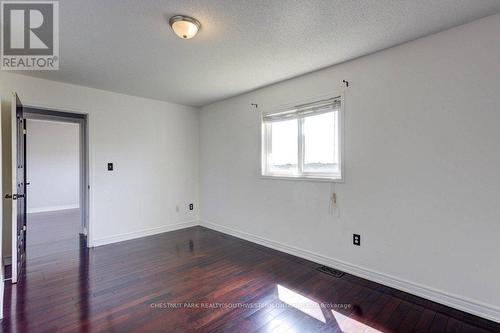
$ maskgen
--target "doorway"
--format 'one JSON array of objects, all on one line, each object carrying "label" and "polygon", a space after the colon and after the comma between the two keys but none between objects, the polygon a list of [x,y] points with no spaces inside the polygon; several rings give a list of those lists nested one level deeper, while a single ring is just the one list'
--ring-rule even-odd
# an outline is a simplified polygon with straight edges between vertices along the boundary
[{"label": "doorway", "polygon": [[26,193],[27,217],[26,253],[27,259],[31,259],[51,255],[74,247],[80,233],[86,233],[82,226],[79,184],[80,144],[79,123],[27,118],[25,122],[26,132],[26,181],[27,189]]},{"label": "doorway", "polygon": [[[21,105],[21,111],[17,111],[21,130],[13,134],[13,140],[18,142],[17,155],[24,158],[17,158],[18,169],[23,169],[22,178],[13,179],[13,184],[17,184],[17,194],[10,197],[23,201],[22,222],[13,220],[12,239],[12,283],[16,282],[30,272],[23,267],[32,260],[35,265],[38,258],[56,257],[63,259],[65,251],[79,250],[83,246],[88,247],[88,212],[89,208],[88,161],[87,114],[71,113],[22,105],[19,99],[17,105]],[[18,195],[22,186],[22,196]],[[19,224],[22,228],[13,228]]]}]

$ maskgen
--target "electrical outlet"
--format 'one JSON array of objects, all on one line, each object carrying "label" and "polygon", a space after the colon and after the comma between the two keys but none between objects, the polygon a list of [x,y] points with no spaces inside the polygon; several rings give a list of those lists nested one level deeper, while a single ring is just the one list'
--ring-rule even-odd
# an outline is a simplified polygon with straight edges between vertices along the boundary
[{"label": "electrical outlet", "polygon": [[353,244],[357,246],[360,246],[361,238],[362,237],[358,234],[353,234]]},{"label": "electrical outlet", "polygon": [[191,204],[189,204],[189,209],[190,211],[194,210],[194,206],[191,202]]}]

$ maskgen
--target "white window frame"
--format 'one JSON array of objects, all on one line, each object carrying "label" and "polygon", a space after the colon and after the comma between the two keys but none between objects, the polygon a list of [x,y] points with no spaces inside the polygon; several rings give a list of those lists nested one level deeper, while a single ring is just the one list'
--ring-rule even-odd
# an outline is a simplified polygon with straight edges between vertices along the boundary
[{"label": "white window frame", "polygon": [[[262,131],[261,138],[261,177],[265,179],[300,180],[316,181],[344,182],[344,115],[345,105],[343,92],[331,95],[324,96],[314,99],[304,100],[276,109],[282,111],[265,112],[261,114],[261,127]],[[334,175],[330,174],[306,172],[303,171],[304,155],[304,136],[302,130],[305,117],[298,117],[298,169],[297,173],[287,173],[271,172],[268,168],[267,157],[271,147],[272,129],[269,123],[264,122],[264,116],[272,114],[276,114],[284,111],[292,109],[297,105],[302,105],[309,104],[333,98],[340,99],[341,104],[338,113],[337,123],[338,137],[338,157],[339,173]]]}]

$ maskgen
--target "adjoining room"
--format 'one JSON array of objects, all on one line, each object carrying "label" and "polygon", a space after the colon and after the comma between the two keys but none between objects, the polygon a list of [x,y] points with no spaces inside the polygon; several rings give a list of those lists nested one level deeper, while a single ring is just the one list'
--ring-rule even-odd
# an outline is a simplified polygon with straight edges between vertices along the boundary
[{"label": "adjoining room", "polygon": [[0,96],[0,142],[2,194],[0,240],[0,331],[12,332],[500,332],[500,206],[497,201],[500,184],[500,2],[496,0],[309,1],[177,0],[125,1],[112,0],[22,1],[1,1]]},{"label": "adjoining room", "polygon": [[79,234],[86,234],[82,224],[82,207],[80,207],[80,128],[78,123],[56,121],[52,120],[27,119],[26,124],[26,130],[29,134],[26,141],[26,169],[28,190],[26,194],[27,212],[27,236],[26,240],[27,258],[35,258],[61,252],[67,247],[77,246],[79,242]]}]

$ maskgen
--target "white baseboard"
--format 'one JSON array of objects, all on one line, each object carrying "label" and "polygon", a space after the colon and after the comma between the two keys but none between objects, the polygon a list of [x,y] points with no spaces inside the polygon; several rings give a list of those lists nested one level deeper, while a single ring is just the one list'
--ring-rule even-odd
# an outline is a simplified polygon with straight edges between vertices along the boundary
[{"label": "white baseboard", "polygon": [[252,242],[283,252],[315,262],[324,265],[335,268],[350,274],[424,298],[468,313],[500,323],[500,308],[482,303],[463,297],[449,293],[436,290],[435,289],[392,276],[367,269],[315,253],[258,236],[206,221],[202,221],[200,225],[227,234]]},{"label": "white baseboard", "polygon": [[45,212],[56,211],[72,209],[77,209],[79,208],[79,204],[71,204],[73,205],[69,205],[49,206],[43,207],[29,208],[27,211],[28,215],[30,213],[36,213]]},{"label": "white baseboard", "polygon": [[92,242],[91,247],[96,247],[123,241],[144,237],[162,233],[177,230],[195,226],[199,225],[199,222],[195,220],[196,221],[191,221],[179,223],[175,224],[152,228],[126,233],[111,236],[98,239],[93,239]]}]

